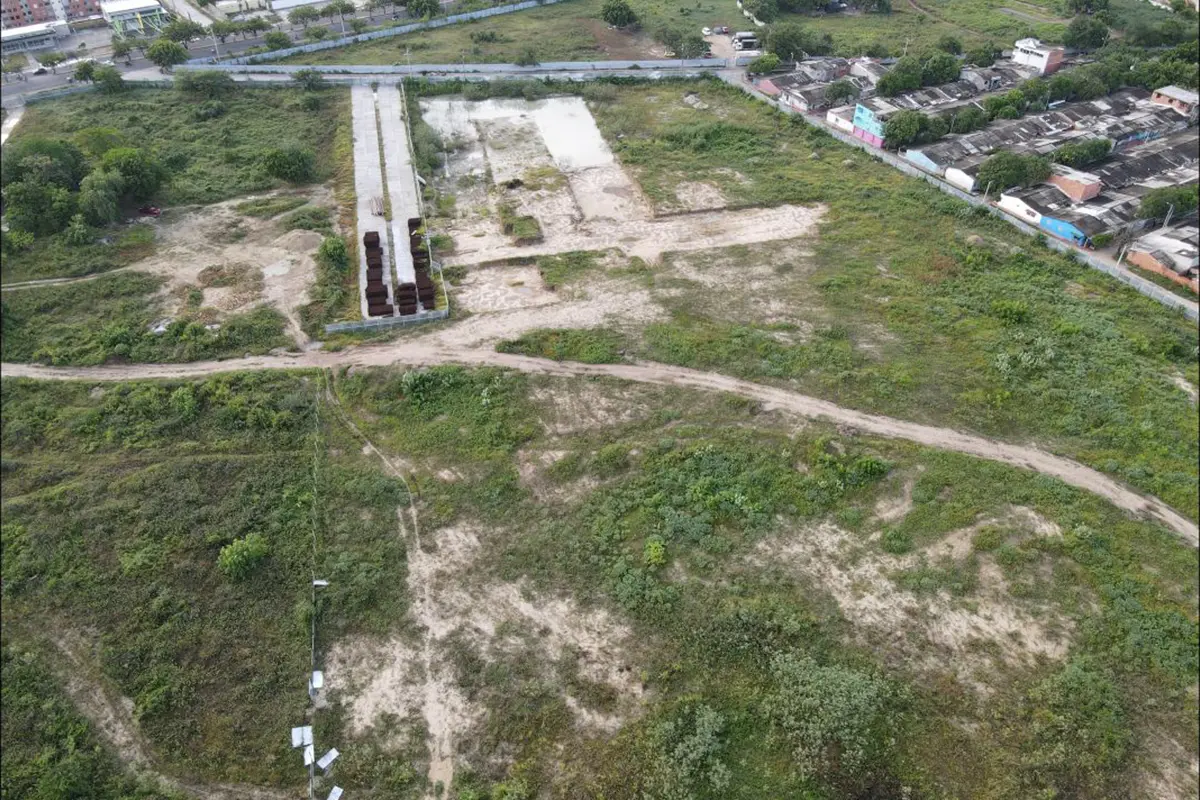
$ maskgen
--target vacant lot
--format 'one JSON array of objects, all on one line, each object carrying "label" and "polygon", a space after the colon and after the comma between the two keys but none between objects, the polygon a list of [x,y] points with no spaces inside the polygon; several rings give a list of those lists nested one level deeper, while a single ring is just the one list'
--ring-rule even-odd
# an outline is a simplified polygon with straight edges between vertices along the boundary
[{"label": "vacant lot", "polygon": [[[305,772],[281,732],[304,718],[309,562],[315,531],[318,574],[331,579],[319,616],[318,663],[327,670],[330,705],[315,712],[318,742],[343,751],[333,777],[342,786],[400,797],[420,796],[427,775],[448,782],[451,797],[589,793],[628,799],[684,786],[699,797],[899,795],[1017,798],[1051,791],[1098,799],[1153,785],[1158,796],[1186,798],[1196,743],[1196,554],[1170,535],[1059,484],[1010,469],[830,429],[715,394],[454,368],[395,368],[331,376],[327,395],[320,375],[240,375],[198,382],[93,386],[4,382],[4,643],[23,652],[71,652],[72,672],[52,671],[65,686],[81,674],[112,692],[125,728],[147,748],[155,770],[200,788],[215,782],[298,788]],[[257,532],[270,554],[239,580],[217,566],[222,546]],[[16,672],[6,656],[5,715],[52,695],[54,689]],[[4,762],[5,775],[43,776],[49,764],[22,750]],[[863,753],[849,763],[820,755],[851,742]]]},{"label": "vacant lot", "polygon": [[[527,277],[496,278],[540,308],[534,316],[511,307],[476,316],[436,335],[460,345],[516,338],[535,328],[615,328],[626,333],[629,355],[781,383],[849,405],[1037,444],[1073,455],[1166,499],[1186,515],[1196,518],[1197,408],[1179,381],[1197,382],[1196,330],[1180,317],[946,197],[715,81],[587,88],[588,108],[652,220],[618,222],[632,233],[626,240],[599,237],[606,223],[572,200],[581,177],[568,158],[538,147],[536,109],[523,119],[470,121],[470,114],[432,113],[431,124],[448,125],[449,177],[437,181],[443,215],[432,227],[452,234],[457,249],[446,261],[466,265],[503,258],[539,256],[540,278],[562,298],[549,306]],[[714,209],[759,207],[804,212],[815,226],[760,225],[747,244],[723,248],[719,236],[735,231],[740,212]],[[504,236],[495,207],[507,201],[539,222],[546,243],[516,246]],[[694,251],[699,229],[678,240],[647,232],[659,226],[702,224],[706,217],[721,234]],[[564,281],[547,279],[560,262],[541,254],[593,248],[618,255],[576,261]],[[465,305],[485,312],[473,293]],[[682,208],[713,209],[674,217]]]}]

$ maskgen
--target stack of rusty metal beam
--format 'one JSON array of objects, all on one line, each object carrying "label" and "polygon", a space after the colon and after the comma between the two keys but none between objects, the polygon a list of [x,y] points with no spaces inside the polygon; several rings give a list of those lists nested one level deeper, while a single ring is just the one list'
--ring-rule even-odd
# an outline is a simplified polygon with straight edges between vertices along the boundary
[{"label": "stack of rusty metal beam", "polygon": [[408,220],[409,242],[415,273],[416,293],[421,305],[428,310],[434,310],[436,302],[436,291],[429,274],[430,262],[429,252],[420,229],[422,221],[419,217]]},{"label": "stack of rusty metal beam", "polygon": [[368,308],[368,315],[373,317],[388,316],[393,315],[393,306],[388,301],[388,293],[384,270],[383,255],[379,233],[375,231],[367,231],[363,237],[363,244],[367,267],[367,278],[365,292]]}]

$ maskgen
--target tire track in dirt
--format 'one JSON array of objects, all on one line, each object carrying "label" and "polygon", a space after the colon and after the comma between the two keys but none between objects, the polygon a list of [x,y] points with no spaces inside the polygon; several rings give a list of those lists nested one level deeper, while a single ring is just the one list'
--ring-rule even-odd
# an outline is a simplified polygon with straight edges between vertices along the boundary
[{"label": "tire track in dirt", "polygon": [[81,637],[67,633],[49,639],[63,657],[60,668],[65,690],[78,710],[94,725],[100,737],[112,747],[119,759],[170,790],[206,800],[295,800],[301,793],[230,784],[195,784],[170,777],[156,770],[132,715],[133,705],[128,699],[119,697],[115,700],[104,682],[94,677],[94,667],[86,652],[88,646]]},{"label": "tire track in dirt", "polygon": [[[425,681],[422,704],[422,715],[426,722],[430,763],[427,775],[429,788],[434,792],[439,784],[446,790],[451,786],[454,772],[454,744],[453,713],[446,700],[456,691],[445,676],[436,671],[434,650],[435,638],[430,621],[434,606],[431,584],[427,581],[422,581],[420,597],[414,599],[414,613],[425,629],[423,637],[421,658]],[[341,421],[356,436],[364,442],[366,452],[374,454],[391,474],[403,483],[409,500],[408,512],[411,519],[411,540],[404,520],[405,510],[401,507],[396,508],[400,536],[406,547],[406,557],[410,573],[421,573],[428,557],[422,549],[419,522],[413,491],[402,470],[371,441],[353,421],[340,402],[335,390],[328,390],[325,395]]]},{"label": "tire track in dirt", "polygon": [[1101,497],[1136,516],[1148,515],[1175,531],[1193,548],[1200,543],[1200,527],[1157,498],[1144,496],[1096,470],[1033,446],[1005,443],[951,429],[932,426],[849,409],[821,399],[720,374],[648,362],[595,365],[555,361],[501,353],[486,349],[446,346],[421,340],[364,346],[343,352],[320,352],[179,364],[154,364],[76,368],[4,363],[0,367],[0,376],[45,379],[107,381],[201,377],[217,373],[243,370],[393,365],[432,366],[442,364],[503,367],[529,373],[569,377],[608,377],[637,382],[734,394],[761,403],[769,409],[782,409],[802,416],[850,426],[870,435],[907,440],[924,446],[953,451],[1048,475]]}]

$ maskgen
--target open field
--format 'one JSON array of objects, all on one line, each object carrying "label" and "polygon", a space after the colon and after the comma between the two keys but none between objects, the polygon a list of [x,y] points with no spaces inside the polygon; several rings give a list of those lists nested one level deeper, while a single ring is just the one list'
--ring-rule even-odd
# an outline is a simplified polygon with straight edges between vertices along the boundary
[{"label": "open field", "polygon": [[[462,308],[474,315],[433,336],[448,343],[471,346],[522,337],[533,329],[603,329],[624,334],[626,356],[708,369],[795,388],[852,406],[1023,441],[1072,455],[1161,497],[1195,520],[1197,406],[1179,384],[1196,385],[1196,329],[1147,300],[936,193],[718,83],[698,83],[587,88],[596,123],[628,177],[613,178],[613,193],[540,143],[538,116],[553,106],[523,101],[489,101],[475,123],[441,99],[423,102],[454,149],[445,176],[437,181],[441,206],[452,209],[431,224],[452,236],[455,246],[446,263],[468,266],[459,292]],[[706,223],[725,236],[736,235],[739,208],[805,211],[804,224],[747,226],[756,235],[733,247],[712,240],[692,251]],[[538,220],[544,241],[520,246],[507,239],[499,228],[496,208],[503,202]],[[568,250],[600,253],[573,259],[565,279],[546,278],[563,261],[543,255]],[[616,196],[623,204],[596,214],[578,198]],[[660,232],[676,225],[695,226],[675,244]],[[605,238],[606,215],[631,236]],[[497,118],[521,108],[524,118]],[[1110,410],[1096,417],[1100,396]]]},{"label": "open field", "polygon": [[[304,771],[281,731],[303,719],[309,531],[316,529],[318,572],[332,580],[319,620],[318,651],[331,693],[315,717],[318,740],[344,752],[332,776],[341,786],[398,797],[421,796],[426,774],[446,781],[452,798],[519,789],[528,797],[602,794],[620,799],[684,785],[701,797],[898,795],[1013,798],[1051,788],[1089,799],[1123,794],[1185,798],[1194,770],[1196,553],[1158,526],[1136,521],[1093,497],[1022,471],[831,428],[719,393],[438,366],[427,370],[356,369],[347,374],[239,375],[200,381],[112,385],[3,382],[5,647],[75,654],[52,668],[58,681],[97,680],[133,705],[132,726],[156,771],[197,790],[223,783],[297,788]],[[215,566],[220,546],[255,531],[268,540],[271,553],[248,578],[235,582]],[[796,725],[794,714],[816,689],[820,714],[854,713],[879,723],[843,730]],[[839,764],[820,755],[845,735],[862,744],[862,758]],[[3,762],[7,775],[38,767],[21,754]]]}]

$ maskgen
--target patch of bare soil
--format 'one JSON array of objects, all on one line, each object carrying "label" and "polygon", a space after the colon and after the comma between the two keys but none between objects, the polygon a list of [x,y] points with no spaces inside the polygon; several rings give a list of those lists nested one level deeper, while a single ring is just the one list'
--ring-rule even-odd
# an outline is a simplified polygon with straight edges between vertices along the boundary
[{"label": "patch of bare soil", "polygon": [[544,287],[543,281],[537,268],[533,266],[518,266],[514,267],[489,267],[470,270],[458,287],[454,287],[454,297],[460,307],[474,313],[482,313],[527,308],[560,302],[562,298]]},{"label": "patch of bare soil", "polygon": [[676,186],[676,195],[683,207],[689,211],[721,209],[725,207],[727,201],[719,188],[709,183],[694,181],[683,181]]},{"label": "patch of bare soil", "polygon": [[1200,783],[1200,758],[1177,741],[1151,731],[1149,745],[1152,763],[1144,769],[1133,783],[1137,788],[1133,796],[1139,800],[1193,800],[1197,795],[1197,787]]},{"label": "patch of bare soil", "polygon": [[1176,373],[1171,376],[1172,383],[1187,395],[1193,405],[1196,405],[1200,399],[1200,390],[1181,374]]},{"label": "patch of bare soil", "polygon": [[1053,535],[1047,522],[1028,509],[1015,508],[1002,520],[988,520],[952,534],[924,552],[897,557],[868,549],[858,537],[828,522],[802,529],[789,536],[763,541],[751,556],[751,563],[776,565],[814,582],[832,594],[844,614],[868,641],[874,641],[931,670],[944,670],[948,663],[953,664],[961,680],[986,690],[973,676],[986,673],[995,662],[1032,666],[1038,658],[1063,659],[1068,652],[1073,622],[1052,608],[1039,606],[1010,597],[1002,573],[986,558],[981,566],[979,587],[969,598],[957,599],[945,591],[920,595],[897,585],[891,576],[898,571],[914,568],[936,555],[961,563],[969,554],[970,537],[985,524],[1040,525],[1033,535]]},{"label": "patch of bare soil", "polygon": [[548,433],[557,436],[566,436],[593,430],[609,429],[613,426],[648,418],[653,411],[653,407],[637,398],[635,393],[624,394],[607,390],[603,387],[592,383],[579,383],[567,386],[556,382],[536,387],[529,396],[539,409],[539,420]]},{"label": "patch of bare soil", "polygon": [[901,496],[892,498],[881,498],[876,504],[874,511],[874,520],[883,523],[894,523],[904,518],[913,507],[913,498],[912,493],[915,483],[915,477],[910,477],[904,481]]},{"label": "patch of bare soil", "polygon": [[664,46],[654,41],[652,37],[642,32],[635,33],[610,27],[603,20],[586,20],[586,27],[595,39],[597,46],[605,55],[605,60],[629,60],[660,59],[665,56],[666,50]]},{"label": "patch of bare soil", "polygon": [[[234,209],[245,197],[223,203],[183,210],[159,225],[157,253],[129,267],[167,278],[161,292],[167,316],[174,317],[192,309],[187,308],[189,290],[200,286],[204,296],[197,314],[201,320],[218,324],[228,315],[240,313],[264,303],[277,308],[288,321],[289,331],[299,347],[309,343],[301,328],[297,309],[309,301],[308,292],[316,274],[315,252],[323,237],[314,231],[295,230],[280,234],[278,221],[244,217]],[[328,194],[327,190],[315,190],[318,197]]]}]

